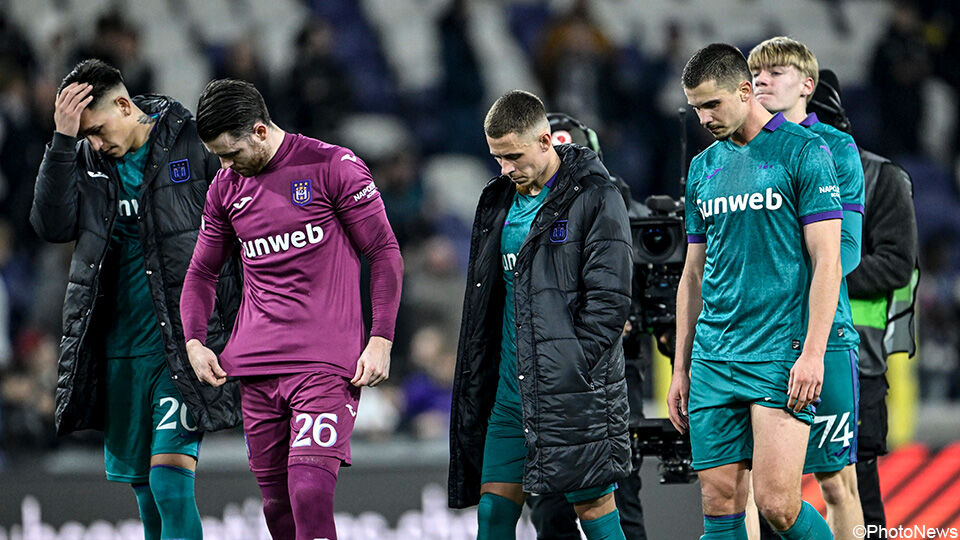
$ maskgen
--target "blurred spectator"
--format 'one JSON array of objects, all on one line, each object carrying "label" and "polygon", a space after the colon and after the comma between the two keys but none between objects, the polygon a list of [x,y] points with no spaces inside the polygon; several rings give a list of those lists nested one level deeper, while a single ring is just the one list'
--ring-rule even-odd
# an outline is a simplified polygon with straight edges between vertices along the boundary
[{"label": "blurred spectator", "polygon": [[5,320],[0,323],[4,337],[14,343],[20,331],[25,324],[34,302],[33,288],[34,280],[32,260],[23,253],[17,249],[17,242],[10,224],[0,217],[0,286],[4,289],[2,294],[5,307],[1,308]]},{"label": "blurred spectator", "polygon": [[490,165],[495,165],[496,161],[488,156],[482,160],[473,156],[457,154],[440,154],[434,156],[424,163],[422,171],[425,198],[423,214],[430,221],[432,233],[448,238],[456,250],[460,268],[466,268],[469,256],[470,235],[474,216],[476,201],[483,188],[492,176]]},{"label": "blurred spectator", "polygon": [[153,68],[140,54],[140,38],[138,30],[125,20],[118,11],[110,11],[100,16],[97,21],[93,40],[79,49],[75,55],[74,63],[89,58],[98,58],[118,68],[123,74],[124,83],[132,97],[156,90]]},{"label": "blurred spectator", "polygon": [[18,446],[25,449],[52,447],[56,441],[54,422],[54,394],[57,382],[57,363],[59,352],[57,340],[47,335],[37,332],[25,332],[18,341],[18,356],[20,360],[10,373],[0,381],[0,402],[3,406],[4,431],[7,448]]},{"label": "blurred spectator", "polygon": [[379,441],[391,438],[398,425],[400,415],[397,404],[400,399],[396,388],[391,385],[378,385],[378,386],[364,388],[362,405],[359,406],[352,436],[353,440]]},{"label": "blurred spectator", "polygon": [[450,239],[437,234],[417,246],[404,251],[405,270],[404,302],[420,321],[429,321],[440,328],[443,333],[449,335],[458,335],[459,323],[462,313],[462,301],[465,283],[464,271],[458,261],[457,250]]},{"label": "blurred spectator", "polygon": [[[960,3],[952,2],[940,2],[933,0],[925,0],[926,8],[931,11],[933,15],[930,21],[930,31],[933,53],[933,67],[934,73],[952,88],[955,96],[960,96],[960,64],[956,60],[956,51],[960,49]],[[951,154],[952,165],[957,171],[960,164],[957,159],[960,154],[960,107],[953,106],[953,133],[950,150]]]},{"label": "blurred spectator", "polygon": [[9,74],[9,70],[14,68],[23,75],[38,68],[37,60],[21,29],[14,25],[5,13],[0,12],[0,87],[5,83],[5,75]]},{"label": "blurred spectator", "polygon": [[[0,375],[9,367],[13,353],[11,343],[12,328],[10,322],[10,297],[6,282],[0,274]],[[12,231],[8,224],[0,220],[0,271],[2,271],[12,256]]]},{"label": "blurred spectator", "polygon": [[326,141],[330,141],[342,118],[351,111],[352,97],[345,70],[333,54],[334,32],[324,19],[314,18],[307,21],[296,37],[294,63],[286,81],[285,98],[278,104],[281,114],[285,115],[292,130]]},{"label": "blurred spectator", "polygon": [[464,279],[456,248],[450,239],[437,234],[425,240],[421,239],[402,248],[405,265],[403,294],[398,317],[392,370],[398,381],[417,367],[411,364],[414,345],[412,341],[418,330],[426,325],[435,325],[448,335],[457,335],[462,307]]},{"label": "blurred spectator", "polygon": [[4,66],[0,58],[0,214],[6,218],[13,229],[14,242],[17,250],[32,255],[40,244],[28,222],[28,216],[33,194],[33,188],[38,164],[43,154],[44,146],[53,131],[53,110],[56,88],[47,78],[38,74],[31,75],[21,66]]},{"label": "blurred spectator", "polygon": [[350,148],[367,163],[385,204],[387,215],[402,250],[409,244],[421,241],[430,233],[423,207],[425,195],[420,176],[422,168],[416,139],[399,117],[381,114],[356,114],[345,118],[336,137],[329,142]]},{"label": "blurred spectator", "polygon": [[263,96],[268,106],[271,107],[276,100],[276,93],[277,89],[256,48],[256,40],[249,36],[245,35],[226,45],[214,58],[213,79],[231,78],[246,81],[254,84]]},{"label": "blurred spectator", "polygon": [[421,182],[419,178],[419,163],[416,153],[411,149],[404,149],[371,164],[372,175],[379,189],[387,210],[387,214],[401,248],[422,241],[429,233],[428,224],[422,214],[422,209],[424,196]]},{"label": "blurred spectator", "polygon": [[930,75],[932,66],[929,50],[923,40],[922,24],[918,10],[912,2],[901,0],[896,2],[884,36],[880,40],[875,49],[871,72],[871,84],[877,94],[879,109],[884,111],[880,131],[878,150],[880,154],[892,157],[905,154],[917,154],[919,150],[919,128],[924,110],[923,95],[923,82]]},{"label": "blurred spectator", "polygon": [[579,119],[587,125],[600,125],[602,87],[606,82],[614,52],[613,45],[600,26],[590,18],[587,0],[578,0],[568,13],[548,23],[537,48],[536,69],[547,96],[546,103],[549,110],[562,111]]},{"label": "blurred spectator", "polygon": [[681,125],[678,119],[678,110],[683,109],[687,110],[684,127],[691,138],[689,150],[690,158],[714,141],[707,131],[697,126],[696,115],[689,111],[683,92],[675,92],[675,86],[680,79],[683,66],[690,53],[682,25],[676,20],[665,23],[665,39],[662,52],[652,64],[649,74],[657,96],[650,128],[645,134],[647,146],[662,150],[652,152],[649,186],[650,192],[642,192],[637,198],[644,201],[646,194],[666,193],[678,197],[682,195],[679,181],[680,167],[678,157],[680,153],[680,133]]},{"label": "blurred spectator", "polygon": [[445,135],[443,147],[446,152],[467,153],[485,155],[486,149],[482,137],[478,137],[474,127],[478,118],[483,117],[483,100],[486,93],[476,54],[469,39],[468,24],[469,10],[466,0],[453,0],[448,11],[439,21],[439,29],[441,41],[441,59],[443,72],[440,93],[440,107],[439,111]]},{"label": "blurred spectator", "polygon": [[924,401],[939,402],[958,397],[960,372],[960,281],[955,270],[951,266],[958,254],[955,248],[958,239],[952,234],[938,234],[930,236],[923,246],[921,265],[923,272],[918,288],[918,311],[922,325],[922,337],[919,348],[919,368],[921,397]]},{"label": "blurred spectator", "polygon": [[436,325],[429,325],[421,328],[415,333],[411,343],[410,358],[414,370],[402,381],[403,403],[401,429],[405,429],[420,439],[439,439],[447,436],[449,429],[449,415],[451,403],[451,393],[456,361],[455,335]]},{"label": "blurred spectator", "polygon": [[39,17],[36,24],[36,55],[43,60],[37,67],[36,74],[50,80],[58,81],[71,70],[74,64],[74,42],[76,31],[73,21],[56,13],[48,13]]},{"label": "blurred spectator", "polygon": [[32,306],[28,318],[28,325],[40,331],[53,336],[59,335],[62,329],[62,313],[64,298],[68,280],[69,268],[74,248],[74,243],[60,244],[43,243],[34,261],[35,283]]}]

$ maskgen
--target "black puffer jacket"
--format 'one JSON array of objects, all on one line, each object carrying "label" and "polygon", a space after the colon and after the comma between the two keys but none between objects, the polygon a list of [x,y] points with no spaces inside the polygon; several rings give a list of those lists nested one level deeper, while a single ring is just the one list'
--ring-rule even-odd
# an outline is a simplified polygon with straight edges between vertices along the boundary
[{"label": "black puffer jacket", "polygon": [[[628,407],[621,334],[630,304],[632,253],[626,207],[616,185],[594,152],[575,145],[557,145],[562,162],[557,178],[517,257],[514,280],[517,333],[517,362],[527,454],[523,478],[524,491],[538,493],[566,492],[615,482],[629,474]],[[494,403],[498,380],[505,288],[501,273],[500,236],[516,188],[508,178],[494,178],[481,193],[471,238],[471,250],[453,393],[450,448],[449,505],[459,509],[479,502],[483,449],[489,415]]]},{"label": "black puffer jacket", "polygon": [[[102,350],[103,330],[97,322],[97,298],[102,294],[100,277],[118,207],[119,177],[115,161],[93,150],[87,141],[55,133],[40,165],[30,220],[40,237],[51,242],[75,242],[63,309],[63,323],[56,402],[56,422],[59,435],[82,429],[103,429],[105,411],[105,383]],[[218,159],[203,148],[191,113],[173,99],[150,94],[133,100],[147,114],[160,114],[150,138],[140,203],[140,230],[145,267],[155,312],[158,318],[170,373],[200,430],[209,431],[235,426],[240,422],[239,382],[231,381],[218,388],[200,385],[187,359],[178,307],[182,284],[195,245],[208,185],[219,168]],[[238,309],[241,289],[240,266],[234,258],[225,266],[217,290],[217,307],[210,322],[208,346],[219,352],[228,340]]]}]

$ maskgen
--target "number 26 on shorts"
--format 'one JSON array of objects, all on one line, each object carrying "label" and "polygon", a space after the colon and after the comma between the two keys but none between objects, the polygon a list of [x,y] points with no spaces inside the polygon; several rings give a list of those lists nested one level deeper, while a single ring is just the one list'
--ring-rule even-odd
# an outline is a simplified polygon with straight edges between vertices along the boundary
[{"label": "number 26 on shorts", "polygon": [[[337,440],[337,433],[335,425],[338,420],[338,415],[333,413],[323,413],[316,416],[315,420],[312,415],[306,413],[302,413],[297,415],[294,421],[298,423],[302,421],[297,436],[290,447],[303,447],[310,446],[315,443],[321,447],[329,447],[334,445]],[[312,437],[308,434],[311,430],[312,426]]]}]

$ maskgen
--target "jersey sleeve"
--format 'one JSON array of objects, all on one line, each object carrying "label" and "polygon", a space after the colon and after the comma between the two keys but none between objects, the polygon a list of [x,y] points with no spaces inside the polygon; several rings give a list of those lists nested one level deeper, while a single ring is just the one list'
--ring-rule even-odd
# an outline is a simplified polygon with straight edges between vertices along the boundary
[{"label": "jersey sleeve", "polygon": [[372,215],[360,222],[354,222],[345,228],[351,240],[368,259],[370,267],[370,299],[372,315],[371,336],[380,336],[393,342],[403,280],[403,262],[400,250],[394,234],[385,213]]},{"label": "jersey sleeve", "polygon": [[847,137],[834,152],[835,163],[837,168],[838,184],[840,188],[841,202],[844,211],[853,211],[864,214],[864,173],[858,149],[852,137]]},{"label": "jersey sleeve", "polygon": [[841,257],[844,275],[849,274],[859,264],[861,255],[862,226],[864,207],[864,173],[858,150],[852,137],[844,134],[833,147],[834,159],[837,171],[841,203],[844,214],[841,233]]},{"label": "jersey sleeve", "polygon": [[201,220],[201,225],[198,237],[198,242],[202,241],[208,244],[232,243],[236,236],[222,199],[220,189],[225,181],[222,177],[227,174],[228,169],[220,169],[208,189]]},{"label": "jersey sleeve", "polygon": [[377,213],[385,211],[380,193],[366,164],[357,156],[347,149],[341,149],[334,156],[329,165],[329,179],[331,187],[331,192],[338,218],[345,224],[351,224]]},{"label": "jersey sleeve", "polygon": [[702,160],[695,157],[691,163],[688,173],[687,182],[685,192],[685,204],[684,217],[688,243],[706,243],[705,229],[705,225],[697,203],[697,181],[702,175],[701,167]]},{"label": "jersey sleeve", "polygon": [[840,189],[837,182],[837,174],[832,153],[822,138],[817,137],[807,142],[801,150],[796,168],[796,191],[798,195],[797,210],[802,225],[829,219],[842,219],[842,209],[840,201]]},{"label": "jersey sleeve", "polygon": [[217,282],[221,268],[229,256],[236,238],[234,230],[224,209],[219,191],[220,184],[219,180],[225,172],[221,170],[208,189],[196,245],[183,284],[180,300],[180,310],[185,340],[198,339],[202,344],[206,340],[207,322],[214,308]]}]

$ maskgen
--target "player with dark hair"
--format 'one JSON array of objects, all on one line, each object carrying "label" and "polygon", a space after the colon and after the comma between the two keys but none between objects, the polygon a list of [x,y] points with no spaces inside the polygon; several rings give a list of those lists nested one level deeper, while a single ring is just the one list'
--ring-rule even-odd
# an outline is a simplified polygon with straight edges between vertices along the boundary
[{"label": "player with dark hair", "polygon": [[688,177],[685,214],[689,245],[677,296],[677,343],[673,377],[668,396],[669,419],[680,432],[690,428],[694,467],[701,480],[705,539],[745,539],[744,513],[747,495],[747,469],[751,469],[757,507],[783,539],[832,539],[830,529],[816,510],[800,498],[800,480],[813,413],[811,406],[818,397],[823,380],[823,358],[838,299],[841,278],[840,235],[842,213],[834,164],[822,137],[765,110],[756,98],[747,61],[739,50],[727,44],[712,44],[696,52],[683,69],[682,84],[687,100],[716,141],[692,160]]},{"label": "player with dark hair", "polygon": [[[887,422],[886,396],[888,385],[886,374],[888,359],[894,355],[912,356],[915,352],[914,291],[918,277],[917,261],[918,239],[911,178],[903,168],[890,160],[861,148],[859,153],[864,173],[865,196],[862,251],[859,266],[847,276],[853,321],[861,339],[859,347],[860,424],[857,434],[857,486],[865,523],[882,530],[886,525],[877,464],[878,457],[886,454]],[[853,128],[842,107],[840,87],[836,74],[829,70],[821,70],[818,83],[808,107],[820,120],[848,133]]]},{"label": "player with dark hair", "polygon": [[256,122],[268,126],[272,124],[270,116],[262,96],[253,85],[240,81],[222,79],[209,83],[201,96],[197,114],[197,121],[200,138],[207,142],[212,141],[226,132],[232,139],[242,139],[248,135]]},{"label": "player with dark hair", "polygon": [[[857,367],[859,337],[853,323],[846,281],[842,280],[837,309],[824,358],[824,384],[811,429],[803,472],[816,474],[827,509],[827,520],[836,538],[852,540],[855,528],[863,525],[863,515],[857,491],[856,473],[859,393]],[[841,259],[844,275],[849,274],[860,262],[864,191],[863,170],[856,144],[850,135],[820,121],[815,113],[807,113],[807,103],[812,96],[819,76],[817,58],[804,44],[786,37],[774,37],[759,44],[749,53],[748,60],[758,101],[771,113],[782,112],[787,120],[805,127],[821,136],[827,144],[836,166],[843,216],[841,234]]]},{"label": "player with dark hair", "polygon": [[[239,395],[236,383],[217,388],[201,386],[193,377],[184,347],[179,314],[180,287],[195,243],[207,187],[218,169],[217,159],[203,147],[190,112],[168,96],[148,95],[131,98],[117,69],[99,60],[83,60],[65,77],[58,92],[54,116],[56,131],[40,166],[30,221],[42,239],[53,242],[76,242],[65,299],[57,395],[57,427],[60,434],[91,428],[104,430],[105,468],[108,480],[133,484],[146,538],[202,538],[201,523],[194,496],[194,476],[202,432],[230,427],[239,423]],[[225,342],[238,309],[240,282],[238,265],[233,260],[224,270],[216,296],[218,306],[209,324],[210,346],[219,351]]]},{"label": "player with dark hair", "polygon": [[630,304],[632,250],[626,208],[615,184],[593,151],[574,145],[553,146],[544,104],[532,93],[516,90],[501,96],[489,110],[484,125],[488,145],[502,172],[481,193],[474,225],[452,403],[449,503],[454,509],[478,504],[479,539],[513,539],[526,493],[562,493],[572,503],[588,539],[624,538],[614,498],[615,483],[630,472],[627,399],[621,334]]},{"label": "player with dark hair", "polygon": [[[402,258],[379,193],[364,162],[350,150],[297,134],[286,133],[270,121],[262,96],[252,84],[234,80],[215,80],[208,84],[198,100],[198,130],[210,151],[218,156],[223,168],[211,184],[204,210],[203,224],[185,281],[181,308],[187,350],[197,378],[218,387],[230,376],[240,379],[244,429],[251,467],[261,490],[267,526],[274,538],[305,540],[336,537],[332,502],[339,468],[351,464],[350,441],[362,386],[375,386],[389,377],[390,356],[402,281]],[[213,292],[221,266],[239,240],[245,280],[237,327],[219,358],[206,345],[206,321],[213,307]],[[370,337],[366,339],[360,301],[360,254],[369,259],[373,320]]]}]

